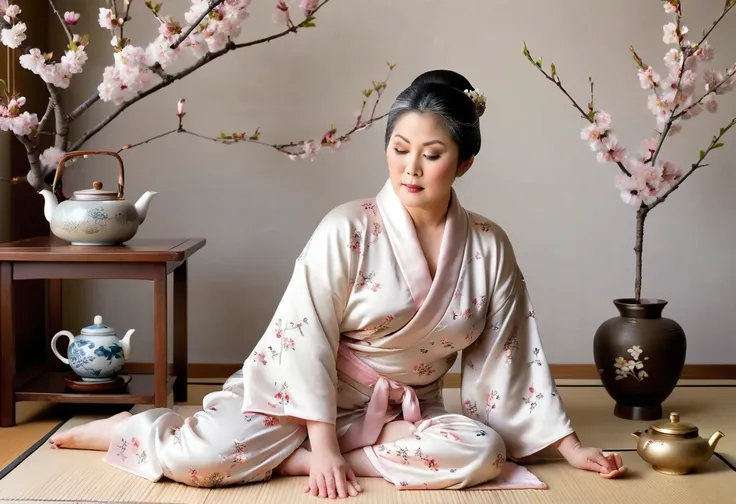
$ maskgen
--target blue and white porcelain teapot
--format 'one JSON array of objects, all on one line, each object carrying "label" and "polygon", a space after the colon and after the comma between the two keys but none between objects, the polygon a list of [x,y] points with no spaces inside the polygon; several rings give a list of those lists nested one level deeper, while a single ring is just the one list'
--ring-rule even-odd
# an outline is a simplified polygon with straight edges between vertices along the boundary
[{"label": "blue and white porcelain teapot", "polygon": [[[117,336],[114,329],[103,324],[102,316],[96,315],[94,319],[94,324],[83,328],[80,335],[75,336],[70,332],[66,330],[59,331],[51,340],[51,348],[55,355],[65,364],[69,365],[74,372],[85,382],[102,382],[114,380],[122,370],[126,359],[130,354],[130,339],[135,330],[131,328],[122,339]],[[67,337],[70,342],[67,352],[67,357],[62,356],[56,348],[56,342],[61,337]]]}]

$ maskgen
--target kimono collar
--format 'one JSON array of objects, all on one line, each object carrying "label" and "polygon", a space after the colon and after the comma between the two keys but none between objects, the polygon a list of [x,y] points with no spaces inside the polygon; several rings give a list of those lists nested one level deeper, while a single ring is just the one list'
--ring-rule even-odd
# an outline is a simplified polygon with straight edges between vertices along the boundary
[{"label": "kimono collar", "polygon": [[395,256],[415,303],[419,309],[430,294],[434,301],[449,302],[454,294],[465,251],[468,227],[468,216],[460,204],[454,190],[452,190],[435,277],[433,282],[410,215],[395,192],[389,179],[377,196],[376,201]]}]

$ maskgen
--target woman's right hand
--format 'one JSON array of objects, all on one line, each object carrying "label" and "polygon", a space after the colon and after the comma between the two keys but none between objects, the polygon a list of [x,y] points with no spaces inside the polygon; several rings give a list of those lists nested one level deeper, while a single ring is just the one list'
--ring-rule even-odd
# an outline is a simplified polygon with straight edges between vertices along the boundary
[{"label": "woman's right hand", "polygon": [[333,499],[337,497],[344,498],[351,496],[357,496],[362,490],[353,471],[346,462],[340,451],[334,424],[319,422],[307,422],[307,427],[312,453],[310,464],[309,484],[305,491],[316,497]]},{"label": "woman's right hand", "polygon": [[324,452],[313,452],[309,478],[309,485],[305,492],[309,492],[312,496],[332,499],[337,498],[356,497],[362,490],[356,479],[354,472],[347,464],[342,455],[337,451],[330,451]]}]

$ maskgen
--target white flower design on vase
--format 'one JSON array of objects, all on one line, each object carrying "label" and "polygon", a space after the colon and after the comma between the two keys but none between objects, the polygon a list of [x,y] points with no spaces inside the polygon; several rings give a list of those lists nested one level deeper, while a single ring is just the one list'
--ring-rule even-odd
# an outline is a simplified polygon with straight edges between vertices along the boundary
[{"label": "white flower design on vase", "polygon": [[644,369],[644,361],[649,359],[649,357],[644,357],[641,361],[639,358],[643,352],[639,345],[634,345],[626,351],[631,355],[631,359],[626,359],[622,357],[616,357],[614,365],[617,375],[614,379],[619,380],[629,377],[632,377],[640,382],[648,376],[647,372]]}]

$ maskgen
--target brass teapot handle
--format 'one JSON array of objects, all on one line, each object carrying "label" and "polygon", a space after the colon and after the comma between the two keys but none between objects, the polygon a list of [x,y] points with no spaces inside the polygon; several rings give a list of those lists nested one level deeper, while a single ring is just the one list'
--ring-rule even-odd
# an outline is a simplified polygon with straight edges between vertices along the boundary
[{"label": "brass teapot handle", "polygon": [[117,199],[123,199],[124,193],[124,165],[122,159],[116,152],[103,150],[81,150],[79,151],[73,151],[66,154],[62,157],[58,164],[52,186],[52,192],[56,193],[60,182],[62,178],[62,171],[67,161],[75,157],[86,157],[90,155],[108,155],[116,158],[118,163],[118,180],[117,184],[118,188]]}]

